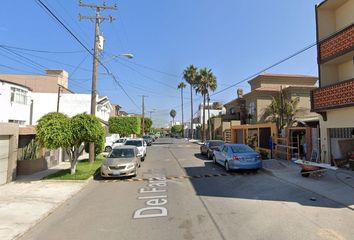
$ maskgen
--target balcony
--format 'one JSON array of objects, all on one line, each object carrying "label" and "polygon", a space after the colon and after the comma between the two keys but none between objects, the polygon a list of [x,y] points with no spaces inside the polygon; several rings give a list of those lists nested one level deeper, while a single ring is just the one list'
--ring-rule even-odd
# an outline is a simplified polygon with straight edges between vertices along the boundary
[{"label": "balcony", "polygon": [[322,41],[319,44],[318,50],[319,54],[319,62],[322,64],[335,58],[343,55],[354,50],[354,23],[340,31],[335,33]]},{"label": "balcony", "polygon": [[311,110],[315,112],[323,112],[324,110],[354,106],[354,79],[349,80],[345,81],[339,83],[320,88],[316,89],[311,92]]}]

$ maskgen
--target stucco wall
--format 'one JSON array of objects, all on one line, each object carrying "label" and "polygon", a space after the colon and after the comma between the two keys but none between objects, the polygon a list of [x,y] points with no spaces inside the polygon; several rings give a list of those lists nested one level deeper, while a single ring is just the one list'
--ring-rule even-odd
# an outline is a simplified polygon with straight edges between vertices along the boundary
[{"label": "stucco wall", "polygon": [[353,0],[349,0],[335,11],[336,21],[336,30],[339,30],[345,27],[354,22],[354,2]]},{"label": "stucco wall", "polygon": [[[85,113],[90,113],[91,100],[91,96],[88,94],[61,94],[59,108],[59,112],[66,114],[70,117],[74,116],[77,114],[87,112]],[[50,112],[56,112],[57,106],[57,94],[51,93],[33,93],[33,97],[34,101],[33,106],[33,123],[35,124],[41,117]],[[96,112],[96,116],[103,120],[108,121],[109,117],[109,112],[103,115],[103,109]]]},{"label": "stucco wall", "polygon": [[346,107],[348,108],[344,108],[332,110],[327,111],[327,121],[323,121],[322,117],[320,117],[320,123],[321,145],[322,153],[321,157],[322,161],[329,162],[330,162],[330,144],[329,133],[328,129],[331,128],[354,128],[354,107]]},{"label": "stucco wall", "polygon": [[[17,124],[9,123],[0,123],[0,135],[3,136],[8,136],[9,138],[9,146],[7,164],[7,170],[6,183],[10,182],[16,178],[17,155],[17,152],[19,128]],[[6,165],[6,161],[5,159],[5,163]]]},{"label": "stucco wall", "polygon": [[[354,78],[354,64],[352,59],[350,60],[338,65],[338,75],[339,81],[349,80],[350,79]],[[354,16],[354,11],[353,14]]]},{"label": "stucco wall", "polygon": [[[0,115],[0,122],[7,122],[11,120],[25,121],[25,124],[29,124],[30,116],[31,93],[28,89],[20,86],[3,82],[0,81],[0,104],[1,108]],[[28,100],[26,104],[22,104],[14,102],[11,102],[11,87],[15,87],[15,88],[23,90],[27,92],[27,100]]]}]

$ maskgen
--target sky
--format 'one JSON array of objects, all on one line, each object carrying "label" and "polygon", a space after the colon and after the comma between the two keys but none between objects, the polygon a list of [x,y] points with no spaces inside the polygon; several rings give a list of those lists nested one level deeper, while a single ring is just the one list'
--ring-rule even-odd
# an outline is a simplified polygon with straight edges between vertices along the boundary
[{"label": "sky", "polygon": [[[183,81],[182,74],[187,65],[192,64],[199,68],[210,67],[216,77],[218,87],[215,94],[211,94],[211,100],[226,103],[236,98],[236,88],[243,88],[245,93],[249,92],[248,78],[300,50],[316,42],[315,7],[321,0],[157,0],[126,0],[114,1],[108,0],[105,5],[117,5],[117,10],[103,10],[100,15],[107,16],[112,15],[117,19],[112,22],[107,21],[101,22],[101,32],[105,39],[104,49],[101,53],[100,59],[119,82],[119,85],[108,75],[103,67],[99,67],[97,88],[99,96],[108,96],[112,104],[119,104],[127,113],[141,113],[142,95],[146,95],[145,102],[145,114],[153,120],[155,127],[165,127],[171,120],[169,113],[172,108],[177,112],[176,121],[181,121],[181,93],[176,86]],[[75,92],[89,94],[91,90],[92,66],[92,56],[55,20],[34,0],[3,1],[0,11],[0,72],[19,74],[44,74],[46,69],[65,69],[69,74],[69,88]],[[79,20],[79,15],[96,15],[94,9],[79,7],[79,0],[41,0],[74,34],[89,50],[93,50],[94,22],[90,20]],[[312,48],[275,67],[268,69],[267,73],[304,74],[317,76],[316,47]],[[188,85],[184,90],[184,122],[190,121],[190,90]],[[203,98],[199,95],[193,94],[195,113]],[[84,3],[103,4],[103,0],[85,0]],[[134,55],[134,59],[127,59],[120,55],[130,53]],[[231,86],[242,81],[238,86]]]}]

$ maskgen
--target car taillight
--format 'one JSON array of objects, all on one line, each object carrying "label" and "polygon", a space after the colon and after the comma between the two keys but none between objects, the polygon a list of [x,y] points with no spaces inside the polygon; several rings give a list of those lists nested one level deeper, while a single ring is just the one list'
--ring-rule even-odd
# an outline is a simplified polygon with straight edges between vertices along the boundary
[{"label": "car taillight", "polygon": [[236,156],[234,156],[233,155],[232,160],[240,160],[240,157]]},{"label": "car taillight", "polygon": [[257,155],[256,158],[258,160],[262,160],[262,156],[261,155]]}]

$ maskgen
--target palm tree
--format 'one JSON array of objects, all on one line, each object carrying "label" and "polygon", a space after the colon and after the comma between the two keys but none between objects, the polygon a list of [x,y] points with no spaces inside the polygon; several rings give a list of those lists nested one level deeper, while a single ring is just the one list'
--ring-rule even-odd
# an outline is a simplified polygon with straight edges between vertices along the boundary
[{"label": "palm tree", "polygon": [[[265,109],[263,114],[261,118],[261,121],[270,122],[275,122],[277,126],[278,131],[284,127],[285,126],[290,126],[294,123],[295,115],[299,110],[297,106],[299,102],[299,98],[293,98],[287,99],[289,98],[282,99],[282,97],[278,96],[272,98],[272,101],[270,105]],[[286,122],[284,125],[284,119]]]},{"label": "palm tree", "polygon": [[182,127],[183,125],[182,135],[184,138],[184,116],[183,101],[183,90],[186,86],[187,85],[183,82],[180,82],[177,88],[177,89],[181,89],[181,96],[182,112]]},{"label": "palm tree", "polygon": [[173,109],[169,112],[171,113],[169,113],[173,120],[172,123],[173,126],[174,124],[174,119],[176,115],[176,111]]},{"label": "palm tree", "polygon": [[198,74],[197,68],[192,65],[190,65],[184,70],[183,75],[183,77],[190,86],[191,105],[191,127],[190,125],[191,133],[191,138],[193,139],[193,101],[193,88],[194,88],[196,83],[196,79]]},{"label": "palm tree", "polygon": [[206,96],[209,92],[209,90],[211,91],[215,91],[217,87],[217,83],[215,75],[213,74],[211,69],[203,68],[204,69],[200,69],[198,74],[196,86],[196,91],[197,93],[201,93],[203,97],[203,113],[202,132],[203,132],[202,137],[202,141],[204,142],[206,138],[205,127],[205,108]]}]

